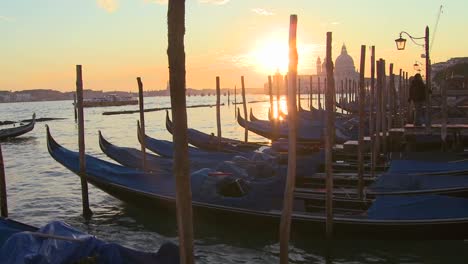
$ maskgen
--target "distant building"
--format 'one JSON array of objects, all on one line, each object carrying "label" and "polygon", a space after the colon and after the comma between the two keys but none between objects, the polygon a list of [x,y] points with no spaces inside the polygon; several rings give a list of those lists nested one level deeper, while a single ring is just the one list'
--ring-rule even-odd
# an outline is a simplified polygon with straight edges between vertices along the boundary
[{"label": "distant building", "polygon": [[[336,59],[334,65],[334,72],[335,84],[337,88],[341,88],[341,82],[350,81],[359,81],[359,74],[356,70],[353,58],[348,53],[345,44],[343,44],[341,54]],[[318,83],[320,79],[320,92],[323,93],[324,91],[326,75],[326,59],[322,62],[319,56],[316,61],[316,74],[310,75],[298,75],[298,89],[303,93],[309,93],[311,88],[313,92],[317,92],[319,89]],[[286,94],[286,87],[285,78],[277,71],[273,78],[273,94],[276,94],[276,88],[278,84],[281,95],[282,94]],[[268,83],[264,83],[264,90],[267,95],[269,91]],[[339,89],[336,90],[338,93]]]}]

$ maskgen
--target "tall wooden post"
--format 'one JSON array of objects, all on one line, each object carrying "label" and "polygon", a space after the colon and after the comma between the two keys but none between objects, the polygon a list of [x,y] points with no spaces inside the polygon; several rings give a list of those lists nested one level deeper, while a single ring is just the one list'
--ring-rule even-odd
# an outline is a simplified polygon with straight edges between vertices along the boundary
[{"label": "tall wooden post", "polygon": [[189,170],[187,127],[186,96],[185,98],[186,84],[185,55],[184,41],[185,27],[185,0],[169,0],[168,5],[168,51],[170,92],[173,123],[174,161],[173,169],[176,182],[176,205],[179,240],[180,263],[188,264],[194,263],[193,246],[192,201],[191,184]]},{"label": "tall wooden post", "polygon": [[403,95],[402,76],[402,69],[400,69],[399,72],[399,76],[398,93],[398,101],[397,105],[398,113],[399,120],[400,120],[398,124],[400,125],[402,124],[401,122],[403,115],[403,103],[404,99]]},{"label": "tall wooden post", "polygon": [[234,107],[235,119],[237,116],[237,102],[236,98],[237,96],[236,86],[235,84],[234,93]]},{"label": "tall wooden post", "polygon": [[298,109],[299,109],[303,108],[301,106],[301,80],[299,76],[297,76],[297,96],[298,102],[297,106],[298,104]]},{"label": "tall wooden post", "polygon": [[426,63],[426,88],[425,92],[426,104],[425,118],[426,132],[429,133],[431,129],[431,95],[429,91],[431,90],[431,67],[429,41],[429,28],[430,27],[426,26],[425,31],[425,53],[426,59],[425,57]]},{"label": "tall wooden post", "polygon": [[6,179],[4,165],[2,150],[1,145],[0,143],[0,208],[1,216],[6,218],[7,216],[8,218],[8,205],[7,198]]},{"label": "tall wooden post", "polygon": [[359,140],[358,147],[358,191],[360,199],[364,199],[364,192],[363,194],[364,186],[363,182],[364,166],[364,160],[363,156],[364,140],[365,120],[364,113],[365,112],[364,108],[365,102],[364,103],[365,97],[365,83],[364,76],[365,68],[366,46],[362,44],[361,49],[360,74],[359,93],[359,137],[358,142]]},{"label": "tall wooden post", "polygon": [[221,127],[220,108],[220,77],[218,76],[216,76],[216,117],[217,129],[218,145],[218,149],[220,149],[221,145],[221,140],[222,134]]},{"label": "tall wooden post", "polygon": [[382,64],[381,68],[382,74],[381,85],[382,85],[381,89],[382,105],[382,113],[381,111],[382,117],[381,116],[382,126],[382,152],[387,155],[387,145],[388,139],[387,141],[388,123],[387,101],[388,97],[387,95],[386,72],[386,64],[385,60],[382,60]]},{"label": "tall wooden post", "polygon": [[297,107],[295,98],[297,79],[297,72],[298,56],[296,43],[297,21],[297,15],[290,15],[289,48],[289,69],[288,73],[289,77],[288,94],[288,125],[289,129],[288,142],[288,159],[287,180],[285,190],[283,206],[280,227],[280,263],[288,263],[289,257],[288,257],[291,220],[293,205],[293,200],[295,184],[296,170],[296,137],[297,139],[296,123]]},{"label": "tall wooden post", "polygon": [[318,81],[317,82],[318,86],[317,90],[318,88],[318,107],[321,111],[322,107],[321,98],[321,82],[320,77],[318,77]]},{"label": "tall wooden post", "polygon": [[274,112],[273,106],[274,108],[273,99],[272,83],[272,79],[270,75],[268,77],[269,96],[270,103],[269,120],[272,121],[273,121],[273,110]]},{"label": "tall wooden post", "polygon": [[84,129],[84,122],[83,99],[83,92],[82,69],[82,65],[76,65],[76,75],[77,77],[76,82],[76,86],[78,117],[78,132],[79,154],[79,173],[81,181],[82,199],[83,215],[85,219],[89,219],[92,215],[92,212],[89,206],[88,190],[86,170],[85,148]]},{"label": "tall wooden post", "polygon": [[[143,139],[145,134],[145,128],[144,107],[144,101],[143,88],[143,84],[140,77],[137,77],[138,88],[139,96],[139,101],[140,121],[140,130],[139,132]],[[142,160],[143,170],[147,171],[146,170],[147,166],[146,165],[146,151],[145,140],[141,140],[141,147],[143,162]]]},{"label": "tall wooden post", "polygon": [[[375,157],[374,159],[374,163],[376,164],[380,155],[381,131],[381,116],[382,118],[381,112],[382,108],[381,107],[382,103],[381,90],[381,60],[380,60],[375,63],[377,63],[376,67],[377,79],[376,92],[375,90],[376,96],[376,128],[375,133],[374,152],[373,156]],[[375,164],[373,170],[375,174]]]},{"label": "tall wooden post", "polygon": [[375,148],[375,144],[376,122],[376,118],[377,106],[375,94],[375,46],[371,46],[371,81],[370,92],[371,96],[370,108],[371,110],[369,114],[369,128],[371,147],[371,176],[375,178],[376,156]]},{"label": "tall wooden post", "polygon": [[278,120],[277,118],[276,122],[277,124],[279,120],[280,106],[280,89],[281,83],[279,79],[281,77],[278,73],[276,76],[275,74],[275,78],[276,96],[276,104],[277,114]]},{"label": "tall wooden post", "polygon": [[228,94],[227,92],[228,96],[228,107],[230,107],[230,91],[228,88]]},{"label": "tall wooden post", "polygon": [[387,126],[389,132],[392,127],[395,108],[395,83],[393,71],[393,63],[390,63],[389,68],[389,77],[390,77],[388,90],[389,108],[388,120],[388,124]]},{"label": "tall wooden post", "polygon": [[[247,120],[247,108],[246,104],[245,89],[244,76],[241,76],[241,80],[242,96],[243,104],[244,116],[245,120]],[[245,133],[244,138],[245,142],[248,142],[248,124],[246,121],[245,125]]]},{"label": "tall wooden post", "polygon": [[340,101],[341,109],[341,113],[344,113],[343,104],[344,106],[344,81],[342,78],[341,83],[341,90]]},{"label": "tall wooden post", "polygon": [[332,159],[333,138],[335,126],[333,119],[334,112],[333,111],[333,95],[332,95],[334,83],[333,78],[332,44],[332,32],[327,32],[326,53],[326,65],[327,79],[326,94],[325,98],[326,102],[327,118],[327,123],[325,137],[325,142],[326,148],[325,153],[326,175],[326,235],[327,239],[331,240],[333,233],[333,182]]},{"label": "tall wooden post", "polygon": [[309,109],[312,110],[313,108],[313,78],[311,74],[309,81]]}]

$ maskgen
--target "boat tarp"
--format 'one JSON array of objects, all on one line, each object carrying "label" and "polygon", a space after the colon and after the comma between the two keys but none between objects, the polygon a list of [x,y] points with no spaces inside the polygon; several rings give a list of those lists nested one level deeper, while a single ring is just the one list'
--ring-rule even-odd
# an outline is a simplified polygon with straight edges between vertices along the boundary
[{"label": "boat tarp", "polygon": [[392,160],[389,168],[387,172],[396,173],[414,173],[435,172],[439,172],[448,171],[446,172],[455,171],[468,171],[468,161],[452,162],[435,162],[431,161],[409,160]]},{"label": "boat tarp", "polygon": [[413,220],[436,219],[468,218],[468,199],[464,198],[454,197],[439,195],[409,195],[407,196],[378,196],[370,207],[367,212],[369,219],[384,220]]},{"label": "boat tarp", "polygon": [[468,175],[435,175],[413,174],[386,173],[378,177],[378,179],[368,188],[375,192],[408,191],[427,190],[431,190],[451,188],[468,188]]},{"label": "boat tarp", "polygon": [[[95,263],[111,263],[115,264],[124,263],[179,263],[178,251],[178,247],[171,243],[163,244],[157,253],[143,252],[138,251],[113,243],[107,243],[93,236],[79,231],[60,221],[54,221],[37,230],[35,233],[27,232],[20,232],[13,235],[8,239],[0,250],[0,260],[4,263],[18,264],[23,263],[77,263],[81,261],[91,260]],[[67,239],[59,239],[55,237],[69,238]]]}]

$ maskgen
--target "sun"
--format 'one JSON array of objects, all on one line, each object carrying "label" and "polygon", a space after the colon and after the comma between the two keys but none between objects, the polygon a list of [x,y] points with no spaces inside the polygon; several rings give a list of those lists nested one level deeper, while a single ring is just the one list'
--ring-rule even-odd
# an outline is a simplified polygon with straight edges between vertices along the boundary
[{"label": "sun", "polygon": [[277,70],[282,73],[287,72],[289,60],[288,57],[288,45],[287,38],[285,41],[281,41],[278,39],[268,39],[258,43],[252,53],[254,61],[253,62],[255,67],[257,71],[270,74],[276,72]]}]

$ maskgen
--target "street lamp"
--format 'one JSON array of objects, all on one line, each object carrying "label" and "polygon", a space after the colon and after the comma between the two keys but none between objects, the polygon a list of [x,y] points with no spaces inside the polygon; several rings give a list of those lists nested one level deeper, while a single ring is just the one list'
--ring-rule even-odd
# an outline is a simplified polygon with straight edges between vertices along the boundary
[{"label": "street lamp", "polygon": [[[429,52],[429,28],[430,27],[426,26],[425,33],[425,37],[414,37],[405,31],[401,31],[398,39],[394,39],[398,50],[404,50],[406,43],[406,39],[402,38],[402,34],[406,34],[412,41],[415,45],[421,46],[425,48],[425,52],[424,56],[426,64],[426,108],[425,116],[426,124],[426,130],[429,131],[431,122],[430,117],[430,94],[429,92],[431,88],[431,68]],[[424,39],[424,44],[417,43],[416,40],[421,40],[419,39]],[[416,62],[415,65],[416,67]]]}]

